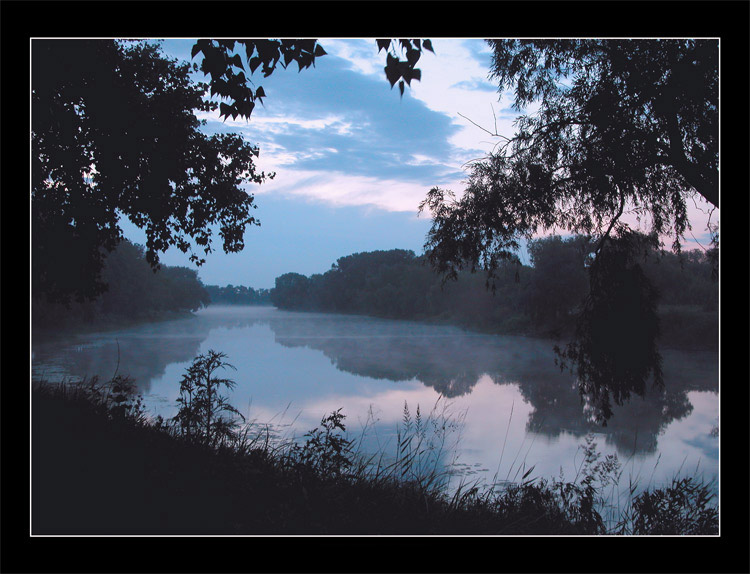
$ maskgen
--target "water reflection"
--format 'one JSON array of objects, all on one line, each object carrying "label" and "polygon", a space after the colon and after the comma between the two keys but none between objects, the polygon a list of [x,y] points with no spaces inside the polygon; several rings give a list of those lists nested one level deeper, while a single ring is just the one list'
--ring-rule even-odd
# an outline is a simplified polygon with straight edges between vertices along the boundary
[{"label": "water reflection", "polygon": [[667,426],[691,413],[693,408],[687,393],[691,391],[718,391],[718,376],[715,353],[694,354],[688,362],[684,354],[674,351],[663,352],[665,386],[646,389],[643,396],[634,396],[613,408],[606,428],[597,423],[588,404],[581,399],[575,378],[555,368],[552,342],[537,339],[469,334],[453,328],[369,320],[365,322],[352,318],[311,321],[304,317],[290,319],[271,319],[269,323],[278,343],[287,347],[305,347],[321,351],[337,368],[357,375],[394,381],[418,380],[444,396],[453,398],[469,394],[484,375],[497,385],[514,383],[532,408],[526,424],[527,431],[557,437],[563,432],[582,437],[592,431],[605,435],[607,442],[616,446],[618,452],[642,454],[656,452],[659,436]]},{"label": "water reflection", "polygon": [[[415,391],[414,384],[452,400],[478,393],[478,383],[511,387],[526,401],[525,432],[556,439],[564,434],[581,437],[594,429],[622,454],[649,454],[657,452],[659,437],[668,426],[693,412],[689,391],[719,391],[716,353],[691,354],[663,351],[664,388],[656,388],[615,407],[606,429],[592,421],[586,402],[582,403],[574,377],[554,366],[553,342],[536,339],[472,334],[453,327],[324,314],[283,312],[271,309],[208,308],[193,319],[156,324],[105,334],[82,336],[70,345],[35,345],[34,350],[34,376],[45,374],[50,378],[57,371],[76,376],[111,376],[119,366],[120,373],[132,375],[145,393],[150,390],[154,381],[165,377],[168,366],[186,363],[205,349],[208,339],[212,347],[226,352],[234,365],[267,396],[294,396],[298,401],[327,400],[332,411],[341,406],[340,396],[361,393],[361,401],[372,403],[386,399],[370,391],[354,390],[351,379],[343,380],[336,372],[397,384],[377,391],[393,393],[398,387]],[[311,350],[311,354],[299,359],[302,364],[290,364],[282,349]],[[391,397],[398,418],[405,397],[393,401]],[[324,357],[336,370],[326,370],[320,361]],[[176,393],[178,376],[171,385]],[[268,340],[267,329],[272,333],[273,342]]]},{"label": "water reflection", "polygon": [[152,381],[164,375],[169,364],[188,361],[198,354],[201,342],[209,335],[210,328],[201,321],[172,321],[111,333],[80,335],[65,344],[49,341],[33,345],[33,374],[35,378],[56,382],[66,378],[78,380],[95,376],[106,379],[117,373],[127,375],[133,378],[140,391],[149,392]]}]

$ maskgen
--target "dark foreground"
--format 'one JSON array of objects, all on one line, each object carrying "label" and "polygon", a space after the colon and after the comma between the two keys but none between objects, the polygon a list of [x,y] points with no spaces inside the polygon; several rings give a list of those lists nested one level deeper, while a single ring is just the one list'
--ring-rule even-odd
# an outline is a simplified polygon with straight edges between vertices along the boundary
[{"label": "dark foreground", "polygon": [[605,526],[595,504],[598,492],[593,471],[575,484],[532,480],[497,493],[472,489],[449,495],[429,480],[403,481],[383,469],[375,471],[353,465],[344,441],[332,433],[342,428],[330,424],[302,449],[277,450],[263,440],[211,447],[184,440],[163,424],[152,424],[135,410],[113,400],[94,402],[83,393],[57,386],[35,387],[32,403],[32,534],[41,534],[493,534],[718,534],[718,511],[706,488],[688,479],[674,483],[671,488],[637,496],[617,526]]}]

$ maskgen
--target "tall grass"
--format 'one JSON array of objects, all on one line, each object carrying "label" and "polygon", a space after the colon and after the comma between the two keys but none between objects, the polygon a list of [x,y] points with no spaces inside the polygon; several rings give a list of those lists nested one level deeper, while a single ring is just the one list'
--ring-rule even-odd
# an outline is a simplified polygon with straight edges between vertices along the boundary
[{"label": "tall grass", "polygon": [[[35,469],[33,497],[37,500],[32,526],[42,533],[94,533],[395,534],[574,534],[579,535],[718,534],[718,508],[710,487],[697,478],[675,478],[669,487],[639,490],[639,480],[629,480],[625,505],[618,494],[623,471],[616,455],[601,456],[591,435],[581,446],[583,456],[573,478],[535,478],[523,459],[514,476],[488,485],[462,478],[456,486],[455,464],[463,421],[440,399],[427,414],[405,403],[393,444],[388,440],[374,453],[365,445],[376,420],[371,413],[358,435],[350,436],[342,409],[330,413],[300,439],[275,432],[270,425],[251,420],[225,421],[220,440],[196,440],[196,426],[188,432],[184,416],[169,420],[148,417],[129,379],[117,376],[102,384],[96,377],[78,384],[35,384],[33,397]],[[63,480],[47,477],[48,471],[62,464],[81,471]],[[204,418],[207,437],[216,437],[213,425]]]}]

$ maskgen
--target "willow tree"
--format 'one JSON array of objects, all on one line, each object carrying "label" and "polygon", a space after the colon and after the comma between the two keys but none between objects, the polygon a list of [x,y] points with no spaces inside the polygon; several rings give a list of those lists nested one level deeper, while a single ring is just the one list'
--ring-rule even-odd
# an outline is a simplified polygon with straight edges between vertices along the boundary
[{"label": "willow tree", "polygon": [[[619,401],[632,391],[641,392],[643,379],[653,374],[656,382],[661,380],[655,313],[657,297],[638,266],[638,253],[645,250],[642,236],[633,231],[623,216],[629,213],[645,224],[653,245],[663,236],[672,236],[672,248],[679,253],[688,226],[687,205],[700,196],[713,208],[719,208],[718,65],[718,40],[511,40],[487,40],[493,51],[490,77],[498,82],[500,92],[513,90],[515,110],[536,109],[519,116],[513,137],[496,134],[500,141],[488,156],[470,165],[466,191],[458,200],[451,191],[433,187],[419,208],[430,212],[434,218],[425,247],[436,270],[453,279],[461,268],[485,269],[490,283],[501,260],[514,260],[522,240],[553,230],[596,236],[590,272],[590,290],[575,339],[559,357],[575,363],[582,390],[599,389],[599,418],[606,418],[610,393]],[[623,392],[609,392],[591,380],[628,381]],[[714,248],[718,248],[718,233],[712,228]]]}]

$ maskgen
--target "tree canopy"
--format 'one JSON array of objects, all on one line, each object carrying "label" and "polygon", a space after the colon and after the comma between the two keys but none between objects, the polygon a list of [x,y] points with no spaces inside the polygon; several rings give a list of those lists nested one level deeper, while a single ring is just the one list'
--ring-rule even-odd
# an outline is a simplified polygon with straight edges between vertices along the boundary
[{"label": "tree canopy", "polygon": [[491,273],[499,260],[513,257],[520,240],[551,229],[598,235],[603,243],[615,230],[628,228],[621,218],[626,210],[650,221],[652,231],[657,235],[672,234],[676,251],[688,227],[687,202],[696,192],[717,209],[719,205],[718,171],[718,40],[513,40],[487,40],[494,52],[490,76],[499,82],[499,90],[514,89],[514,107],[519,111],[533,104],[539,111],[519,116],[515,136],[502,139],[494,151],[470,166],[466,192],[458,201],[452,192],[433,187],[419,208],[430,210],[435,220],[425,243],[437,268],[448,275],[465,266],[482,266]]},{"label": "tree canopy", "polygon": [[[262,103],[266,93],[262,86],[253,87],[248,77],[260,69],[264,77],[270,76],[278,66],[285,68],[295,62],[299,71],[315,65],[316,58],[326,55],[326,51],[317,39],[198,39],[191,51],[192,58],[202,54],[200,69],[209,79],[211,95],[218,95],[223,101],[219,105],[221,117],[250,118],[257,102]],[[410,85],[411,80],[421,80],[421,71],[415,67],[424,50],[433,51],[430,39],[376,39],[378,52],[386,51],[385,75],[391,86],[398,84],[400,95],[404,93],[405,85]]]},{"label": "tree canopy", "polygon": [[[126,217],[146,232],[146,258],[156,270],[159,266],[159,255],[174,245],[199,266],[213,249],[214,229],[217,225],[225,253],[242,251],[246,227],[260,224],[252,212],[256,205],[247,185],[261,184],[273,175],[257,171],[254,162],[260,151],[235,134],[206,135],[195,113],[218,110],[222,118],[250,117],[254,106],[266,96],[262,86],[254,87],[249,78],[257,69],[267,78],[277,67],[297,63],[301,72],[326,52],[315,39],[197,40],[191,52],[201,65],[166,59],[158,45],[144,41],[67,40],[34,40],[32,47],[32,292],[58,302],[93,299],[107,289],[100,277],[104,259],[123,238],[120,217]],[[386,50],[385,74],[392,87],[397,83],[403,95],[404,85],[421,76],[416,66],[423,49],[433,51],[429,40],[376,40],[379,51]],[[202,71],[209,81],[194,82],[191,72]]]},{"label": "tree canopy", "polygon": [[32,308],[32,327],[43,329],[58,329],[62,327],[76,328],[88,325],[122,325],[134,320],[150,320],[173,316],[182,313],[195,311],[211,302],[210,294],[199,279],[197,271],[186,267],[163,265],[158,273],[153,273],[145,257],[144,247],[125,239],[105,258],[101,272],[101,280],[108,286],[107,290],[94,300],[80,302],[72,302],[67,306],[41,299],[34,301]]},{"label": "tree canopy", "polygon": [[[516,261],[521,242],[550,231],[568,231],[594,237],[596,244],[588,264],[589,292],[580,310],[575,338],[558,355],[562,364],[577,372],[581,392],[607,419],[610,395],[618,404],[633,392],[642,395],[647,378],[661,383],[660,356],[657,347],[659,323],[656,311],[658,292],[643,271],[641,256],[659,245],[663,236],[672,235],[672,249],[678,253],[688,226],[687,204],[698,195],[715,208],[719,208],[718,41],[682,39],[487,40],[493,52],[490,76],[498,82],[500,92],[513,89],[515,110],[533,109],[517,118],[514,137],[493,134],[502,139],[488,156],[471,164],[465,194],[459,199],[450,191],[432,187],[420,207],[434,217],[424,247],[433,266],[447,279],[456,278],[461,269],[484,269],[491,284],[501,261]],[[622,219],[627,212],[651,227],[646,239]],[[712,260],[717,266],[718,232],[712,227]]]},{"label": "tree canopy", "polygon": [[38,40],[32,46],[32,282],[34,291],[60,301],[90,299],[105,290],[100,275],[104,257],[123,239],[119,220],[123,215],[146,232],[146,259],[157,268],[160,254],[172,245],[191,255],[191,260],[199,264],[204,260],[193,250],[192,241],[206,254],[212,251],[212,225],[218,225],[224,251],[241,251],[245,226],[255,224],[253,196],[243,185],[262,183],[268,176],[255,170],[254,160],[259,151],[236,135],[205,135],[195,113],[214,109],[219,105],[204,98],[207,85],[190,80],[191,65],[166,59],[155,44],[98,40]]}]

